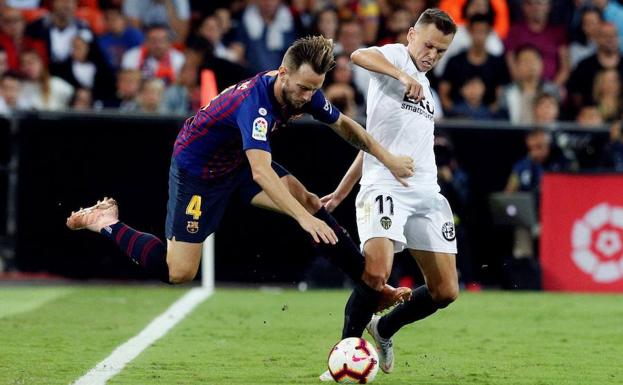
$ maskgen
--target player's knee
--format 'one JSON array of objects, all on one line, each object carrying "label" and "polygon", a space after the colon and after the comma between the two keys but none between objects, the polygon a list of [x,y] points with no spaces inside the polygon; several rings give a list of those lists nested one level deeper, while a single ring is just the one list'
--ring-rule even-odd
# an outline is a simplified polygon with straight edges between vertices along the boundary
[{"label": "player's knee", "polygon": [[188,282],[192,281],[195,277],[196,271],[191,269],[185,268],[169,268],[169,282],[173,284],[179,284]]},{"label": "player's knee", "polygon": [[458,298],[459,293],[458,284],[447,284],[445,285],[441,285],[438,287],[431,290],[431,296],[436,303],[438,304],[439,308],[444,308],[448,306]]}]

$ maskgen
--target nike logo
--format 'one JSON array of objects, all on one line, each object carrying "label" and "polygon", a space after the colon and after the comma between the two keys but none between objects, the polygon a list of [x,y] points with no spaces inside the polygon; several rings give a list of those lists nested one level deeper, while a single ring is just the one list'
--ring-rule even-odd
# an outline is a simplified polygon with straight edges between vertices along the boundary
[{"label": "nike logo", "polygon": [[369,357],[356,357],[354,354],[352,357],[352,361],[355,362],[359,362],[367,359]]}]

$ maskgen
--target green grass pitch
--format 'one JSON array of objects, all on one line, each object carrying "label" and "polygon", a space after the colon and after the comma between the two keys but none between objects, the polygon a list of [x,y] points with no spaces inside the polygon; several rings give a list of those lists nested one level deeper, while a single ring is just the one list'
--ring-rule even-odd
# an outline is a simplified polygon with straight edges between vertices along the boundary
[{"label": "green grass pitch", "polygon": [[[391,375],[378,374],[375,384],[427,384],[623,384],[623,296],[532,293],[484,292],[475,294],[462,293],[457,302],[427,319],[403,329],[395,338],[396,368]],[[141,354],[108,383],[112,385],[191,385],[318,384],[317,377],[325,368],[328,350],[339,338],[344,303],[349,293],[345,291],[272,291],[219,289],[165,336]],[[0,287],[0,385],[71,384],[108,355],[117,346],[136,334],[189,288],[130,286],[5,287]]]}]

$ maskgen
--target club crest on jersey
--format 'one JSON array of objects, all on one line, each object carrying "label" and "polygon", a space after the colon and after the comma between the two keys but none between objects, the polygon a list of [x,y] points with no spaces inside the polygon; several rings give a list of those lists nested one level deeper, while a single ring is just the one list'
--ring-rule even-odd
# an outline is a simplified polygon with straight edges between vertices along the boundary
[{"label": "club crest on jersey", "polygon": [[391,227],[392,223],[392,221],[389,217],[385,216],[380,219],[380,223],[382,227],[386,230],[387,230]]},{"label": "club crest on jersey", "polygon": [[261,107],[258,110],[259,115],[262,116],[266,116],[267,114],[267,110],[265,108]]},{"label": "club crest on jersey", "polygon": [[268,127],[268,123],[266,119],[261,117],[257,117],[253,122],[252,127],[252,137],[257,140],[266,141],[267,139]]},{"label": "club crest on jersey", "polygon": [[194,234],[198,232],[199,228],[199,223],[196,221],[187,221],[187,226],[186,228],[189,233]]},{"label": "club crest on jersey", "polygon": [[446,222],[442,227],[441,231],[444,238],[448,241],[453,241],[456,237],[455,228],[453,223],[451,222]]}]

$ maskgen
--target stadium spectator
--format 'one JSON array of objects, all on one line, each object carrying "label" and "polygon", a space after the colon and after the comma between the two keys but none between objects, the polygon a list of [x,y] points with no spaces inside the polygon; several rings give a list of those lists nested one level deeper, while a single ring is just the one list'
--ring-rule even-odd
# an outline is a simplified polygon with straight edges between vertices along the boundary
[{"label": "stadium spectator", "polygon": [[530,124],[533,120],[533,108],[534,100],[537,94],[542,91],[555,95],[559,95],[559,89],[555,84],[545,81],[542,76],[543,68],[543,63],[539,51],[535,48],[531,46],[519,47],[514,55],[515,59],[516,76],[513,82],[505,87],[502,93],[501,106],[507,113],[511,122],[517,124]]},{"label": "stadium spectator", "polygon": [[[439,8],[446,11],[454,20],[457,24],[459,28],[467,23],[469,16],[474,13],[486,13],[490,12],[495,15],[493,23],[493,30],[498,37],[503,39],[507,37],[510,26],[510,18],[507,0],[441,0],[439,4]],[[468,10],[471,6],[475,9],[472,11]]]},{"label": "stadium spectator", "polygon": [[258,0],[257,2],[248,6],[243,13],[241,21],[237,31],[237,40],[244,46],[246,66],[253,72],[258,72],[278,68],[282,57],[289,46],[297,37],[296,24],[290,9],[280,0]]},{"label": "stadium spectator", "polygon": [[113,7],[104,9],[105,30],[107,31],[98,37],[98,42],[107,61],[112,68],[116,71],[121,67],[122,57],[128,50],[141,45],[144,39],[143,33],[138,29],[128,24],[127,20],[121,12],[119,8]]},{"label": "stadium spectator", "polygon": [[135,109],[136,100],[141,84],[141,72],[136,69],[122,69],[117,73],[116,82],[116,92],[112,97],[95,101],[96,108],[117,108],[123,111],[131,110]]},{"label": "stadium spectator", "polygon": [[356,118],[359,114],[356,102],[355,101],[355,92],[353,88],[347,84],[341,83],[334,83],[325,88],[325,95],[329,101],[345,115],[351,118]]},{"label": "stadium spectator", "polygon": [[[564,171],[569,169],[570,161],[565,157],[560,149],[553,143],[551,134],[547,131],[541,128],[534,128],[526,134],[525,141],[527,153],[525,157],[514,164],[505,188],[505,192],[510,193],[519,191],[524,192],[529,192],[533,194],[535,207],[538,211],[542,176],[547,171]],[[516,227],[514,233],[513,256],[516,258],[529,257],[534,255],[534,229],[520,227]]]},{"label": "stadium spectator", "polygon": [[357,116],[365,116],[364,109],[365,111],[365,98],[357,89],[353,81],[353,69],[349,57],[343,53],[335,56],[336,63],[333,69],[326,75],[325,88],[333,84],[339,84],[347,86],[352,89],[357,110],[355,114]]},{"label": "stadium spectator", "polygon": [[570,60],[570,67],[573,71],[579,62],[594,54],[597,49],[597,40],[599,31],[599,27],[602,21],[602,16],[600,10],[594,7],[585,7],[581,10],[580,17],[580,27],[576,37],[571,41],[569,50]]},{"label": "stadium spectator", "polygon": [[615,69],[606,69],[597,73],[595,77],[593,89],[593,99],[597,109],[601,117],[604,122],[612,123],[619,118],[623,112],[623,95],[621,83],[622,75]]},{"label": "stadium spectator", "polygon": [[556,96],[553,94],[545,92],[540,92],[535,96],[533,104],[533,118],[531,123],[535,125],[542,126],[552,125],[559,121],[560,109],[559,102]]},{"label": "stadium spectator", "polygon": [[102,57],[94,55],[89,51],[94,38],[88,30],[83,30],[72,40],[72,50],[70,58],[60,63],[56,67],[56,75],[71,84],[75,89],[84,88],[90,90],[96,99],[103,99],[107,98],[114,93],[114,75]]},{"label": "stadium spectator", "polygon": [[9,70],[2,75],[0,79],[0,114],[8,114],[14,110],[23,109],[27,109],[29,106],[29,102],[22,97],[22,89],[23,77],[16,71]]},{"label": "stadium spectator", "polygon": [[603,14],[603,18],[605,21],[613,23],[617,27],[619,39],[619,50],[623,53],[623,5],[615,0],[591,0],[592,5],[598,8]]},{"label": "stadium spectator", "polygon": [[593,55],[581,61],[571,75],[567,84],[567,90],[569,95],[568,99],[571,111],[578,111],[582,106],[593,102],[592,100],[594,80],[596,74],[605,69],[615,69],[621,74],[623,74],[623,61],[618,48],[619,44],[616,26],[611,23],[605,22],[600,25],[597,37],[597,52]]},{"label": "stadium spectator", "polygon": [[505,192],[514,192],[519,191],[528,192],[532,192],[538,195],[541,181],[544,171],[563,171],[568,169],[569,165],[569,160],[565,158],[561,151],[552,142],[552,136],[549,132],[542,128],[534,128],[526,134],[525,141],[527,152],[526,156],[514,164],[505,188]]},{"label": "stadium spectator", "polygon": [[[338,30],[338,40],[335,46],[335,55],[344,54],[349,57],[355,51],[360,48],[365,48],[363,44],[363,33],[362,28],[356,20],[348,20],[341,23]],[[368,85],[370,80],[369,72],[358,66],[353,66],[353,81],[358,91],[365,97],[367,96]]]},{"label": "stadium spectator", "polygon": [[26,80],[23,85],[22,94],[25,99],[30,101],[32,108],[40,110],[49,110],[56,111],[66,109],[68,106],[74,91],[73,87],[65,81],[55,76],[51,76],[38,52],[33,50],[27,50],[22,52],[21,57],[21,71],[25,74]]},{"label": "stadium spectator", "polygon": [[9,68],[13,70],[18,70],[20,66],[20,55],[22,50],[27,49],[36,49],[42,57],[47,58],[47,49],[45,43],[31,38],[25,35],[26,24],[23,15],[19,9],[6,7],[0,10],[0,47],[4,48],[7,54]]},{"label": "stadium spectator", "polygon": [[186,39],[189,33],[190,23],[190,6],[188,0],[131,0],[129,1],[124,1],[122,10],[124,15],[127,16],[132,26],[136,28],[148,28],[155,25],[160,26],[167,26],[174,34],[172,41],[176,43],[183,43]]},{"label": "stadium spectator", "polygon": [[124,54],[122,60],[122,68],[127,69],[140,69],[143,79],[158,78],[163,79],[167,84],[171,84],[175,82],[177,76],[184,62],[184,55],[176,49],[172,47],[171,43],[170,32],[165,25],[151,25],[146,32],[146,38],[143,45],[131,49]]},{"label": "stadium spectator", "polygon": [[508,37],[505,42],[507,64],[513,78],[517,76],[514,58],[519,47],[528,44],[532,45],[540,52],[543,63],[543,76],[545,80],[552,81],[562,87],[569,76],[569,65],[568,48],[565,30],[561,27],[552,25],[548,22],[550,10],[550,0],[523,0],[522,9],[524,21],[512,25]]},{"label": "stadium spectator", "polygon": [[308,35],[314,21],[314,2],[309,0],[290,0],[288,2],[291,11],[297,24],[296,28],[300,31],[302,35]]},{"label": "stadium spectator", "polygon": [[214,15],[210,15],[205,17],[200,26],[197,34],[212,44],[214,56],[226,60],[236,63],[241,63],[244,59],[238,55],[241,53],[238,50],[232,49],[226,46],[223,41],[223,32],[220,25],[219,19]]},{"label": "stadium spectator", "polygon": [[392,11],[389,16],[385,28],[385,35],[376,43],[380,46],[387,44],[400,43],[407,45],[407,40],[406,35],[409,29],[415,22],[411,19],[411,14],[404,8],[400,7]]},{"label": "stadium spectator", "polygon": [[313,24],[312,29],[312,35],[321,35],[329,39],[336,40],[339,23],[337,12],[332,8],[326,8],[316,13],[316,18]]},{"label": "stadium spectator", "polygon": [[201,106],[201,99],[200,88],[198,80],[198,68],[187,61],[182,67],[179,78],[175,84],[168,87],[164,92],[162,104],[164,112],[178,114],[186,114],[192,111],[198,110]]},{"label": "stadium spectator", "polygon": [[165,112],[162,104],[165,87],[165,83],[162,79],[156,78],[151,78],[147,79],[144,79],[141,85],[136,101],[137,103],[127,110],[129,112],[134,112],[156,114],[161,114]]},{"label": "stadium spectator", "polygon": [[28,25],[26,29],[26,35],[34,39],[44,42],[47,48],[48,57],[45,58],[49,68],[50,73],[55,74],[57,69],[56,65],[70,58],[72,47],[71,41],[80,33],[85,30],[92,34],[88,24],[76,17],[77,0],[53,0],[51,10],[49,14]]},{"label": "stadium spectator", "polygon": [[486,120],[495,119],[496,115],[484,102],[484,97],[486,88],[482,78],[478,75],[474,75],[464,81],[460,89],[461,101],[457,103],[453,104],[452,108],[448,111],[448,115],[454,117],[478,120]]},{"label": "stadium spectator", "polygon": [[592,104],[588,105],[584,105],[577,114],[576,121],[577,124],[584,127],[594,127],[603,125],[604,121],[597,106]]},{"label": "stadium spectator", "polygon": [[[439,77],[444,73],[448,60],[462,51],[467,50],[472,44],[471,36],[468,30],[469,21],[474,15],[481,14],[487,15],[492,25],[497,15],[490,2],[486,0],[467,0],[462,8],[462,19],[464,20],[457,28],[457,32],[453,42],[434,70],[434,74]],[[486,37],[485,46],[486,51],[491,55],[499,56],[504,54],[504,45],[500,37],[494,28],[490,28],[489,33]]]},{"label": "stadium spectator", "polygon": [[454,103],[461,101],[460,91],[467,80],[477,76],[484,82],[485,92],[483,102],[493,113],[498,110],[497,98],[505,84],[509,83],[509,74],[503,57],[491,55],[486,49],[486,41],[490,35],[492,18],[490,14],[476,14],[469,17],[467,28],[472,43],[470,47],[450,59],[440,80],[438,90],[445,112],[453,111]]},{"label": "stadium spectator", "polygon": [[204,69],[208,69],[213,71],[215,76],[218,90],[221,91],[230,86],[248,77],[249,73],[247,69],[239,65],[217,57],[213,53],[212,45],[206,39],[199,37],[195,37],[188,41],[185,51],[185,58],[190,64],[200,68],[200,71]]},{"label": "stadium spectator", "polygon": [[372,0],[343,0],[341,1],[333,1],[333,5],[337,7],[338,16],[340,20],[356,20],[361,28],[361,41],[368,45],[376,42],[379,28],[380,16],[380,10],[376,1]]},{"label": "stadium spectator", "polygon": [[92,109],[93,105],[93,96],[91,90],[87,88],[78,88],[74,93],[70,103],[71,108],[76,111],[87,111]]}]

